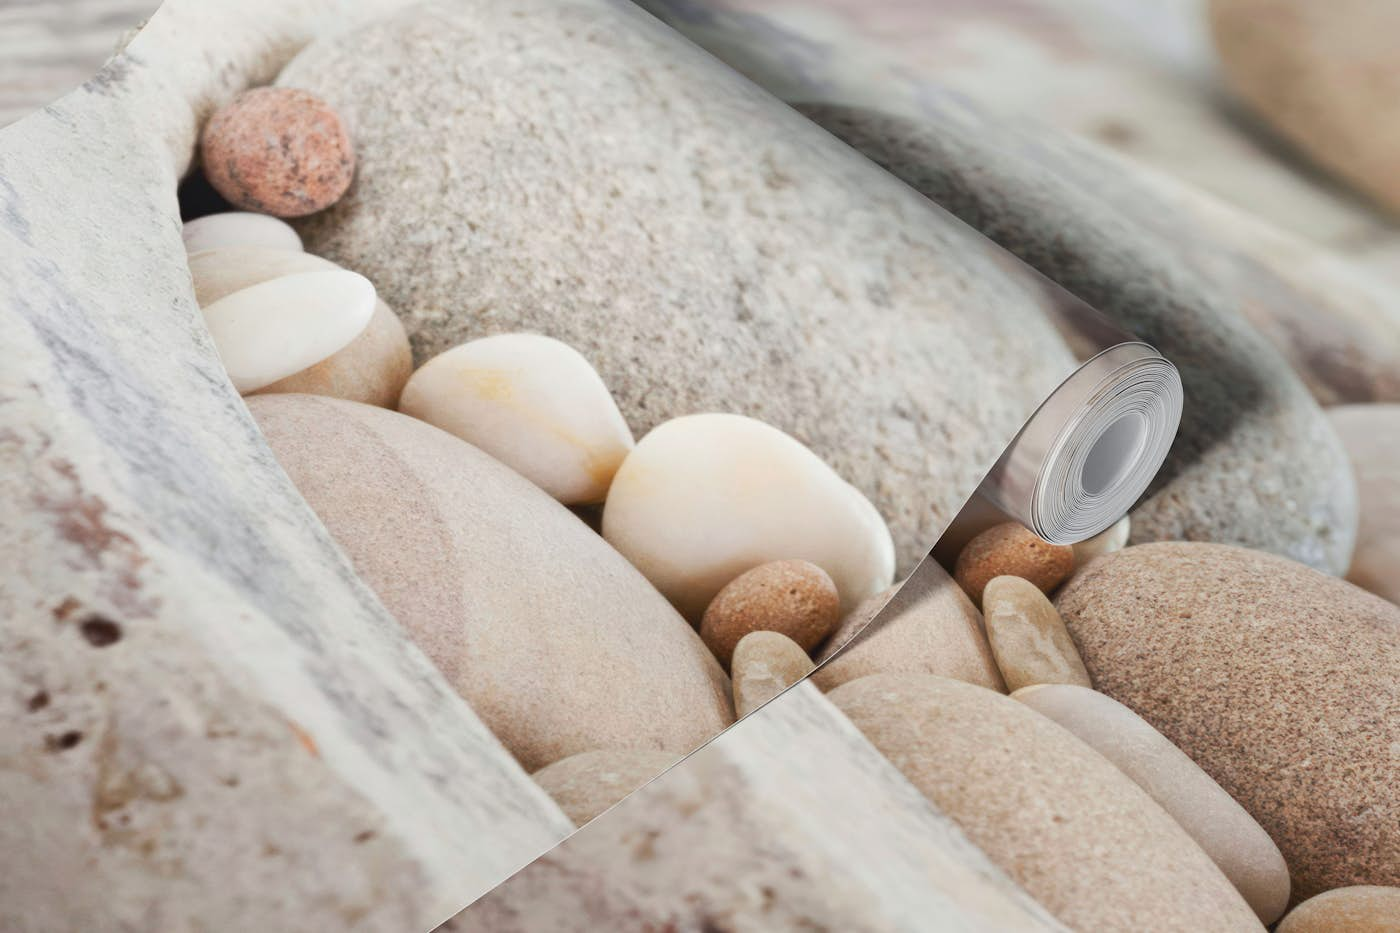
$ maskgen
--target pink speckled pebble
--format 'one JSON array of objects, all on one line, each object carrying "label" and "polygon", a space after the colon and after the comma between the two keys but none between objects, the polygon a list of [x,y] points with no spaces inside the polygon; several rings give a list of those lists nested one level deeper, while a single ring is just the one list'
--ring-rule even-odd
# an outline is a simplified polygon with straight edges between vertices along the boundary
[{"label": "pink speckled pebble", "polygon": [[328,104],[309,92],[288,88],[264,87],[246,91],[215,113],[205,126],[201,142],[204,171],[212,186],[238,208],[284,217],[297,217],[317,212],[336,202],[348,189],[353,178],[355,161],[352,145],[342,120]]}]

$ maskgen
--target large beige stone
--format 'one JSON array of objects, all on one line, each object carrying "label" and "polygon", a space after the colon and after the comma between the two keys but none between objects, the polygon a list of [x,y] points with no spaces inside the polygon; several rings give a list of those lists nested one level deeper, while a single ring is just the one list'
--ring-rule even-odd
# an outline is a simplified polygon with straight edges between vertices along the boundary
[{"label": "large beige stone", "polygon": [[1296,0],[1210,0],[1209,21],[1225,78],[1233,91],[1280,134],[1321,165],[1392,210],[1400,213],[1400,184],[1394,168],[1400,157],[1400,66],[1394,55],[1393,37],[1400,32],[1400,7],[1386,0],[1334,0],[1325,4]]},{"label": "large beige stone", "polygon": [[570,512],[528,481],[465,442],[405,415],[317,395],[265,395],[246,400],[278,461],[375,593],[512,753],[530,770],[576,753],[601,748],[647,748],[686,754],[733,721],[728,679],[693,630],[635,569]]},{"label": "large beige stone", "polygon": [[867,933],[1061,931],[1065,929],[1019,888],[930,803],[813,687],[801,683],[632,795],[455,917],[444,930],[532,933],[543,930],[676,931],[760,931],[837,930]]},{"label": "large beige stone", "polygon": [[1353,405],[1330,409],[1328,414],[1348,453],[1357,479],[1360,515],[1356,549],[1346,577],[1349,581],[1400,605],[1400,405]]},{"label": "large beige stone", "polygon": [[903,569],[913,566],[1029,414],[1073,364],[1043,311],[1052,304],[1039,283],[984,251],[981,239],[942,218],[927,202],[635,8],[599,0],[462,0],[416,4],[411,12],[310,44],[278,79],[322,96],[351,124],[358,156],[356,184],[334,208],[299,225],[307,247],[367,276],[402,315],[420,360],[474,337],[523,329],[561,339],[592,361],[638,437],[669,418],[700,412],[729,412],[757,418],[799,439],[871,500],[890,525]]},{"label": "large beige stone", "polygon": [[1263,924],[1271,924],[1281,916],[1289,900],[1290,883],[1288,869],[1276,845],[1252,817],[1184,753],[1128,708],[1098,691],[1069,684],[1044,684],[1017,689],[1011,696],[1060,725],[1108,759],[1152,797],[1201,846],[1252,907]]},{"label": "large beige stone", "polygon": [[818,668],[811,678],[824,691],[855,679],[877,673],[910,672],[937,674],[1005,692],[1005,686],[985,637],[982,618],[961,589],[936,562],[926,559],[908,582],[869,599],[848,614],[817,655]]},{"label": "large beige stone", "polygon": [[875,675],[842,685],[827,696],[935,807],[952,818],[976,845],[1061,921],[1073,929],[1108,931],[1168,930],[1187,931],[1261,929],[1255,915],[1212,861],[1157,803],[1103,757],[1061,727],[1011,699],[980,687],[930,675]]},{"label": "large beige stone", "polygon": [[1164,543],[1132,547],[1092,562],[1064,588],[1056,601],[1096,687],[1135,711],[1193,759],[1255,818],[1277,843],[1291,870],[1295,901],[1337,886],[1360,884],[1394,885],[1400,877],[1400,710],[1400,609],[1350,584],[1269,554],[1205,543]]}]

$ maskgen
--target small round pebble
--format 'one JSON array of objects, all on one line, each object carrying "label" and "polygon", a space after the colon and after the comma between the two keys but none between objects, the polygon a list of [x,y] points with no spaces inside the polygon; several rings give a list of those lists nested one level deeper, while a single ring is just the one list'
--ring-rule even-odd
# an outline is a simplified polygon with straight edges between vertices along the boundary
[{"label": "small round pebble", "polygon": [[203,216],[186,222],[182,228],[182,238],[188,254],[233,247],[249,247],[284,250],[299,253],[304,250],[299,234],[288,223],[265,214],[245,212],[226,212]]},{"label": "small round pebble", "polygon": [[244,92],[211,116],[202,133],[201,148],[204,172],[211,185],[232,204],[242,209],[283,217],[297,217],[314,213],[332,205],[347,191],[353,178],[355,162],[351,141],[342,120],[328,104],[309,92],[291,88],[263,87]]},{"label": "small round pebble", "polygon": [[789,637],[775,631],[756,631],[745,635],[734,649],[731,663],[733,696],[737,715],[740,719],[775,697],[813,671],[814,665],[806,651]]},{"label": "small round pebble", "polygon": [[815,564],[801,560],[781,560],[763,564],[742,574],[721,589],[705,611],[700,626],[700,637],[722,663],[728,667],[738,641],[752,631],[773,631],[787,636],[808,653],[825,638],[840,620],[840,599],[836,586],[828,574]]},{"label": "small round pebble", "polygon": [[1365,885],[1357,885],[1330,890],[1304,901],[1287,914],[1276,928],[1276,933],[1400,933],[1400,887]]},{"label": "small round pebble", "polygon": [[984,588],[995,577],[1006,575],[1022,577],[1047,594],[1069,576],[1075,565],[1073,549],[1069,546],[1049,544],[1018,523],[1010,522],[994,526],[979,534],[970,541],[959,555],[955,564],[954,577],[972,601],[980,607]]}]

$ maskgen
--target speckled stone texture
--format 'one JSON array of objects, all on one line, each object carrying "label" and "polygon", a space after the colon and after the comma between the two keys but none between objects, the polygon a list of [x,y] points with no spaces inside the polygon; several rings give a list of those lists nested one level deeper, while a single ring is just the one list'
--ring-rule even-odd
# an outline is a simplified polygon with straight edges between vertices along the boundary
[{"label": "speckled stone texture", "polygon": [[896,768],[995,862],[1070,929],[1098,931],[1260,931],[1254,913],[1205,853],[1156,802],[1112,764],[1063,728],[1008,697],[973,685],[931,675],[887,673],[852,681],[827,696]]},{"label": "speckled stone texture", "polygon": [[638,572],[572,513],[536,486],[463,440],[403,414],[312,395],[263,395],[246,400],[275,456],[365,581],[522,765],[532,771],[579,752],[603,748],[651,748],[686,754],[734,721],[727,677],[693,629]]},{"label": "speckled stone texture", "polygon": [[1032,410],[1073,366],[1066,349],[1041,312],[1047,300],[1036,281],[984,252],[979,238],[933,214],[923,200],[630,5],[594,0],[432,3],[306,48],[278,80],[325,98],[349,123],[359,159],[357,180],[341,203],[299,226],[308,248],[367,275],[403,318],[420,359],[476,336],[515,330],[539,331],[576,347],[596,366],[637,436],[671,416],[722,410],[757,417],[803,441],[873,501],[890,525],[905,570],[921,556]]},{"label": "speckled stone texture", "polygon": [[1095,561],[1066,585],[1056,601],[1097,688],[1134,710],[1190,756],[1258,821],[1279,846],[1292,873],[1294,902],[1333,887],[1355,884],[1393,885],[1400,881],[1400,660],[1400,609],[1358,588],[1275,556],[1226,546],[1196,543],[1162,543],[1132,547]]},{"label": "speckled stone texture", "polygon": [[581,826],[593,819],[678,761],[681,756],[660,750],[630,748],[626,749],[601,749],[578,753],[555,762],[535,773],[532,777],[576,825]]},{"label": "speckled stone texture", "polygon": [[509,756],[366,589],[271,457],[216,358],[190,287],[174,191],[193,150],[197,119],[246,83],[264,82],[329,13],[329,2],[255,0],[238,4],[168,0],[123,55],[76,93],[0,132],[0,660],[0,928],[7,931],[261,929],[296,931],[426,929],[567,833],[568,821]]},{"label": "speckled stone texture", "polygon": [[1185,413],[1172,452],[1147,495],[1132,513],[1132,541],[1207,540],[1268,550],[1338,575],[1349,565],[1357,523],[1355,486],[1338,439],[1307,391],[1282,358],[1239,314],[1250,303],[1304,300],[1280,279],[1257,267],[1247,275],[1230,265],[1200,225],[1188,222],[1128,170],[1084,144],[1030,126],[997,121],[966,106],[934,98],[922,124],[869,109],[813,105],[802,108],[810,116],[1162,351],[1180,370],[1185,390]]},{"label": "speckled stone texture", "polygon": [[1276,933],[1400,933],[1400,887],[1364,886],[1351,886],[1330,891],[1320,894],[1295,908],[1276,928]]},{"label": "speckled stone texture", "polygon": [[944,815],[936,810],[809,684],[800,684],[622,802],[454,918],[444,930],[525,933],[547,930],[606,930],[621,933],[830,930],[876,933],[1064,931],[1063,927],[996,868]]},{"label": "speckled stone texture", "polygon": [[982,617],[957,584],[930,557],[921,564],[912,578],[899,586],[867,600],[850,612],[816,655],[820,665],[812,679],[823,690],[875,673],[910,672],[937,674],[1005,692],[1005,685],[985,636]]}]

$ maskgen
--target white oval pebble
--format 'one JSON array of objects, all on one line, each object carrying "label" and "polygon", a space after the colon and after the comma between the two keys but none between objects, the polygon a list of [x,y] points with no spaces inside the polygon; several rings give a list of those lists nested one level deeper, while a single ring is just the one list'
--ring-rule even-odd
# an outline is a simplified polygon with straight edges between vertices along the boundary
[{"label": "white oval pebble", "polygon": [[236,291],[204,307],[205,322],[233,384],[241,394],[254,391],[311,366],[345,347],[366,328],[378,302],[374,286],[364,276],[344,270],[327,270],[283,276]]},{"label": "white oval pebble", "polygon": [[296,230],[280,219],[267,215],[249,212],[228,212],[203,216],[185,223],[181,231],[187,254],[232,246],[249,246],[298,251],[304,250],[303,244]]},{"label": "white oval pebble", "polygon": [[583,356],[560,340],[521,332],[472,340],[432,358],[411,376],[400,398],[399,411],[452,433],[496,458],[566,505],[602,502],[614,475],[634,444],[632,434],[602,379]]},{"label": "white oval pebble", "polygon": [[739,574],[773,560],[804,559],[822,568],[835,581],[844,611],[892,584],[896,560],[890,531],[873,505],[803,444],[774,427],[741,415],[712,413],[679,417],[654,428],[637,446],[617,472],[604,509],[603,535],[691,620],[697,622],[716,593]]}]

